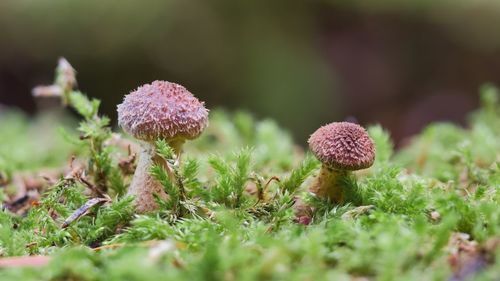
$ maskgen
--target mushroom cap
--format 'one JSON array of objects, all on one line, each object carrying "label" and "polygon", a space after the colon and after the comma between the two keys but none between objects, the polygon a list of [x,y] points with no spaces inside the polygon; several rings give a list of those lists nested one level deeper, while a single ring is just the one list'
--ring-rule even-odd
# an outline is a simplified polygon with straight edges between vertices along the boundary
[{"label": "mushroom cap", "polygon": [[364,128],[356,124],[347,122],[334,122],[321,127],[311,135],[308,141],[310,148],[315,156],[328,168],[340,170],[357,170],[367,168],[373,164],[375,157],[375,148],[372,140]]},{"label": "mushroom cap", "polygon": [[155,81],[150,84],[146,84],[140,87],[136,90],[125,96],[123,102],[117,106],[118,118],[119,125],[127,132],[138,139],[146,141],[153,141],[159,138],[167,139],[167,141],[189,139],[193,139],[199,136],[208,124],[208,110],[204,107],[204,103],[200,101],[195,97],[185,88],[178,84],[165,81]]}]

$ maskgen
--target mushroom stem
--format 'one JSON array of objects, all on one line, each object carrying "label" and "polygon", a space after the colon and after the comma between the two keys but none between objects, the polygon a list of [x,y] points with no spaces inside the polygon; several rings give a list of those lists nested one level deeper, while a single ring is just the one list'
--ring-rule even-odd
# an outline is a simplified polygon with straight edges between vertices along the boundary
[{"label": "mushroom stem", "polygon": [[320,172],[310,187],[310,191],[314,193],[321,198],[328,199],[335,203],[342,203],[344,198],[343,182],[345,178],[349,175],[350,171],[342,170],[331,169],[322,164]]},{"label": "mushroom stem", "polygon": [[180,157],[182,152],[182,148],[185,141],[182,139],[175,139],[168,142],[169,146],[174,150],[177,160],[178,161],[180,161]]},{"label": "mushroom stem", "polygon": [[153,194],[157,194],[161,199],[167,199],[168,197],[163,188],[163,185],[150,175],[150,168],[155,163],[160,163],[165,164],[156,154],[154,145],[149,143],[142,143],[137,165],[132,181],[128,190],[128,195],[132,195],[135,196],[135,207],[137,213],[145,213],[157,209],[158,207]]}]

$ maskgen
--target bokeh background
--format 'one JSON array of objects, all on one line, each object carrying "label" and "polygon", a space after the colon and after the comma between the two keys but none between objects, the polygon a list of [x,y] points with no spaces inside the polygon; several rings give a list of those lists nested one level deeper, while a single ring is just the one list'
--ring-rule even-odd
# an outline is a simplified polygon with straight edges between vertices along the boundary
[{"label": "bokeh background", "polygon": [[172,1],[94,0],[78,1],[56,0],[1,0],[0,5],[0,104],[17,107],[33,115],[37,109],[30,93],[34,85],[51,83],[58,56],[65,56],[78,72],[79,89],[91,96],[102,99],[104,113],[116,120],[115,108],[125,94],[142,84],[158,79],[174,81],[184,85],[211,108],[243,109],[251,112],[258,118],[273,118],[290,131],[300,144],[320,125],[333,121],[348,119],[364,124],[379,123],[390,130],[395,140],[400,143],[430,122],[436,120],[464,123],[467,113],[478,106],[477,90],[482,83],[500,81],[500,1],[472,0],[345,1],[265,0],[240,1],[228,0],[176,0]]}]

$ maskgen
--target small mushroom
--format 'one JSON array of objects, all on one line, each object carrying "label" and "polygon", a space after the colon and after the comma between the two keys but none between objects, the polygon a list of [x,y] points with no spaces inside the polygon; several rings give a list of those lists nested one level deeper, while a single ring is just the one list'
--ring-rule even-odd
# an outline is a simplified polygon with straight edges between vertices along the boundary
[{"label": "small mushroom", "polygon": [[138,162],[128,193],[135,196],[136,212],[143,213],[157,209],[157,205],[152,194],[156,193],[159,197],[164,199],[168,198],[161,184],[148,173],[153,163],[164,163],[156,153],[154,143],[158,139],[165,139],[174,150],[179,158],[185,140],[197,138],[208,125],[208,111],[200,101],[181,85],[165,81],[155,81],[150,84],[144,85],[124,97],[123,103],[117,106],[119,125],[129,134],[142,141]]},{"label": "small mushroom", "polygon": [[310,187],[310,191],[322,198],[328,199],[335,203],[339,203],[343,202],[344,196],[343,184],[345,178],[353,171],[368,168],[373,164],[375,157],[375,148],[372,140],[364,128],[356,124],[347,122],[334,122],[321,127],[312,134],[308,141],[311,150],[318,160],[322,161],[322,166],[319,174]]}]

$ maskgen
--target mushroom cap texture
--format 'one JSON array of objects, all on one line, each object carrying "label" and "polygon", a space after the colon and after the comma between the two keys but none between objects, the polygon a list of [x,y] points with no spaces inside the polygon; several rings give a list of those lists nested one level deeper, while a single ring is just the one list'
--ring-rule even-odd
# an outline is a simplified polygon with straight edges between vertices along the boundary
[{"label": "mushroom cap texture", "polygon": [[373,164],[375,157],[375,148],[372,140],[364,128],[356,124],[347,122],[334,122],[321,127],[312,134],[308,141],[310,148],[315,156],[328,168],[340,170],[357,170],[367,168]]},{"label": "mushroom cap texture", "polygon": [[153,141],[159,138],[168,140],[187,139],[193,139],[199,136],[208,125],[208,110],[204,107],[204,103],[200,101],[195,97],[185,88],[178,84],[165,81],[155,81],[150,84],[146,84],[140,87],[136,90],[125,96],[123,102],[117,106],[118,118],[119,125],[127,132],[138,139],[146,141]]}]

